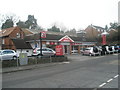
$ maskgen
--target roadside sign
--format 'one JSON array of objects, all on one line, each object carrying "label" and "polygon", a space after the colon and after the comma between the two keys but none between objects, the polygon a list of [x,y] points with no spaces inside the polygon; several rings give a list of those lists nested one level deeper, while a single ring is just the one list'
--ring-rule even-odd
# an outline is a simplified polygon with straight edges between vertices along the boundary
[{"label": "roadside sign", "polygon": [[41,38],[46,38],[46,32],[44,31],[39,32],[41,33]]},{"label": "roadside sign", "polygon": [[64,55],[64,50],[63,45],[57,45],[56,48],[56,55],[60,56]]}]

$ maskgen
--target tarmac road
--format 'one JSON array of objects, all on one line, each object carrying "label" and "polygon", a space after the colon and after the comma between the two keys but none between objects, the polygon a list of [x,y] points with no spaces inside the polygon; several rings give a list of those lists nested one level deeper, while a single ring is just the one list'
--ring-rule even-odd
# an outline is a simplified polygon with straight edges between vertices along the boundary
[{"label": "tarmac road", "polygon": [[117,54],[113,54],[115,55],[98,56],[94,57],[77,55],[67,56],[72,60],[69,62],[59,63],[58,65],[48,66],[50,67],[39,68],[28,70],[21,71],[17,72],[5,73],[3,75],[3,82],[2,84],[3,88],[118,88],[118,77],[119,79],[118,70],[118,58]]}]

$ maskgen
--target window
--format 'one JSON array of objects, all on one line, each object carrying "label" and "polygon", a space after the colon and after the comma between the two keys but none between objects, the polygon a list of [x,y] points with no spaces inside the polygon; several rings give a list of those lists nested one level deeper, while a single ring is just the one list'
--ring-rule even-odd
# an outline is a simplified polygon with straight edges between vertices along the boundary
[{"label": "window", "polygon": [[16,35],[17,38],[20,38],[20,34],[18,32]]},{"label": "window", "polygon": [[12,51],[3,51],[3,54],[12,54],[13,53],[14,55],[14,52]]},{"label": "window", "polygon": [[2,40],[2,44],[5,44],[5,40],[3,38]]}]

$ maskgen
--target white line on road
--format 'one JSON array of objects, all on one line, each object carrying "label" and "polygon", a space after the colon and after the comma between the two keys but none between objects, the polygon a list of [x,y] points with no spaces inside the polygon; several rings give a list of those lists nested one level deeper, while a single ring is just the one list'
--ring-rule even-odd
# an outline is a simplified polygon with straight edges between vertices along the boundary
[{"label": "white line on road", "polygon": [[101,83],[103,84],[99,85],[99,88],[102,87],[108,83],[109,83],[114,79],[118,77],[120,75],[117,75],[112,78],[106,81],[108,82],[105,83]]},{"label": "white line on road", "polygon": [[98,86],[101,87],[102,87],[107,84],[105,83],[102,84]]},{"label": "white line on road", "polygon": [[107,81],[108,83],[112,81],[114,79],[110,79]]},{"label": "white line on road", "polygon": [[116,75],[116,76],[113,77],[116,78],[120,75]]},{"label": "white line on road", "polygon": [[68,64],[71,62],[64,62],[62,63]]}]

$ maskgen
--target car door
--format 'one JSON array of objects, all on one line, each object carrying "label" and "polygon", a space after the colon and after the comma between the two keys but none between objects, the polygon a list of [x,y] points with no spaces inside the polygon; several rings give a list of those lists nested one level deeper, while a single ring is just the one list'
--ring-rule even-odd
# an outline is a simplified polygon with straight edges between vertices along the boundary
[{"label": "car door", "polygon": [[9,58],[12,59],[13,59],[13,57],[15,53],[11,50],[9,51],[8,52]]},{"label": "car door", "polygon": [[10,59],[9,52],[10,51],[3,51],[2,54],[2,60],[9,60]]},{"label": "car door", "polygon": [[47,49],[45,48],[42,49],[42,54],[46,56],[47,55],[48,55]]},{"label": "car door", "polygon": [[52,49],[48,49],[49,55],[54,55],[54,53]]}]

